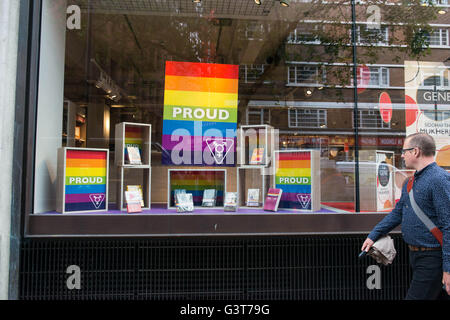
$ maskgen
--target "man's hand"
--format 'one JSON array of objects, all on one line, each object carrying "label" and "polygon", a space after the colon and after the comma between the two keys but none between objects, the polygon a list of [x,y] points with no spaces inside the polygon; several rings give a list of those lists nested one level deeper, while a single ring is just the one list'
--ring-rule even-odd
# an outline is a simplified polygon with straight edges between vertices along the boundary
[{"label": "man's hand", "polygon": [[443,276],[442,283],[444,284],[444,288],[448,295],[450,295],[450,273],[446,272],[443,272]]},{"label": "man's hand", "polygon": [[[363,244],[361,248],[361,251],[365,251],[368,252],[370,248],[371,248],[374,243],[375,242],[368,238],[367,237]],[[449,286],[450,284],[450,283],[449,281]],[[450,281],[450,279],[448,280]]]}]

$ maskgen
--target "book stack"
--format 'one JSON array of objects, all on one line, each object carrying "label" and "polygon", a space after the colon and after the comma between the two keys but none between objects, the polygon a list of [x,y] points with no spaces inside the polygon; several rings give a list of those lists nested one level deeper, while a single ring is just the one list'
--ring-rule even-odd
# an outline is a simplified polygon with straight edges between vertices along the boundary
[{"label": "book stack", "polygon": [[283,190],[282,189],[274,188],[269,188],[265,201],[264,205],[263,210],[268,211],[272,211],[277,212]]},{"label": "book stack", "polygon": [[259,198],[260,200],[260,190],[258,189],[248,189],[247,200],[247,206],[250,207],[259,207],[260,205]]},{"label": "book stack", "polygon": [[225,194],[224,207],[224,211],[236,211],[237,207],[237,192],[226,192]]},{"label": "book stack", "polygon": [[214,207],[216,204],[216,190],[214,189],[205,189],[203,194],[202,205],[202,206],[207,207]]}]

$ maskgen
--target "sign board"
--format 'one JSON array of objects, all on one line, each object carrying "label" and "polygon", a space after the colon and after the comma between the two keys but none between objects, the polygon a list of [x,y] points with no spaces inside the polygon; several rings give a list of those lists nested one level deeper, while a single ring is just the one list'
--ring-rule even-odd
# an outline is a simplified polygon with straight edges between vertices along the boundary
[{"label": "sign board", "polygon": [[376,163],[377,185],[376,189],[377,199],[377,211],[384,211],[393,208],[395,204],[394,195],[394,165],[393,167],[394,152],[384,151],[380,151],[376,150]]},{"label": "sign board", "polygon": [[449,67],[442,62],[405,61],[405,100],[406,134],[409,135],[418,132],[423,132],[433,136],[436,144],[436,161],[439,166],[450,166],[450,105],[449,74]]},{"label": "sign board", "polygon": [[308,150],[280,150],[274,152],[275,165],[274,170],[275,187],[283,190],[279,206],[279,209],[290,209],[304,211],[316,211],[320,210],[320,164],[318,151]]},{"label": "sign board", "polygon": [[168,165],[203,165],[234,166],[236,162],[236,139],[239,66],[234,65],[184,62],[166,61],[164,101],[162,147],[169,152],[163,154],[162,163]]},{"label": "sign board", "polygon": [[73,148],[65,147],[58,150],[58,174],[57,197],[57,211],[63,213],[90,212],[107,211],[108,207],[108,169],[109,149],[104,149]]}]

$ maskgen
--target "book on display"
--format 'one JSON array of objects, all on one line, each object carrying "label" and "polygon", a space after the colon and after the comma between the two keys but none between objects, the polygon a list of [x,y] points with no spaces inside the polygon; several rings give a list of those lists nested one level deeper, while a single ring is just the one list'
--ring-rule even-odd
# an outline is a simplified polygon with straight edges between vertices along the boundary
[{"label": "book on display", "polygon": [[202,206],[209,207],[214,207],[216,204],[216,190],[214,189],[205,189],[203,193],[202,204]]},{"label": "book on display", "polygon": [[125,191],[125,198],[127,206],[127,212],[129,213],[142,212],[141,200],[141,196],[139,192],[140,191]]},{"label": "book on display", "polygon": [[282,193],[282,189],[276,188],[269,188],[265,201],[263,209],[266,211],[272,211],[276,212],[278,209]]},{"label": "book on display", "polygon": [[264,148],[263,147],[261,148],[254,148],[253,151],[252,156],[250,160],[250,164],[261,164],[263,161],[264,152]]},{"label": "book on display", "polygon": [[139,193],[140,197],[141,206],[144,207],[143,193],[141,185],[127,185],[127,191],[135,191]]},{"label": "book on display", "polygon": [[127,149],[128,160],[129,164],[138,165],[142,164],[142,162],[139,149],[138,147],[128,146]]},{"label": "book on display", "polygon": [[225,194],[224,207],[224,211],[236,211],[237,209],[237,192],[226,192]]},{"label": "book on display", "polygon": [[177,212],[191,212],[194,210],[193,197],[192,193],[180,193],[182,192],[175,194],[175,199],[176,199],[175,203]]},{"label": "book on display", "polygon": [[252,207],[258,207],[260,204],[260,200],[259,202],[260,196],[260,190],[258,189],[248,189],[247,200],[247,206]]}]

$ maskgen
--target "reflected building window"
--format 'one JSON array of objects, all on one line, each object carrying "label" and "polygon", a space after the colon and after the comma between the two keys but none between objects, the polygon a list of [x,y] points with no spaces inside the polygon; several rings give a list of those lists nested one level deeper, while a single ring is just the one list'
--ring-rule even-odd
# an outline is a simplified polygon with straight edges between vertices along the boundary
[{"label": "reflected building window", "polygon": [[449,70],[443,70],[438,74],[422,72],[422,80],[423,86],[420,87],[422,88],[428,89],[432,89],[435,87],[433,86],[440,87],[449,87]]},{"label": "reflected building window", "polygon": [[370,28],[366,25],[358,25],[356,28],[356,40],[357,44],[364,45],[388,45],[389,37],[388,30],[388,26],[382,26],[379,28]]},{"label": "reflected building window", "polygon": [[391,124],[389,121],[388,123],[384,122],[378,110],[358,110],[359,121],[358,122],[359,128],[364,129],[389,129],[391,128]]},{"label": "reflected building window", "polygon": [[264,73],[265,68],[266,64],[245,64],[239,66],[239,79],[245,83],[253,83],[257,81]]},{"label": "reflected building window", "polygon": [[325,69],[317,65],[292,65],[288,67],[288,84],[321,84],[326,82],[326,74]]},{"label": "reflected building window", "polygon": [[437,29],[433,29],[432,33],[426,36],[428,44],[431,46],[434,46],[445,47],[449,45],[448,33],[448,29],[443,28],[439,28]]},{"label": "reflected building window", "polygon": [[247,125],[255,125],[266,124],[270,124],[271,119],[270,118],[270,109],[258,108],[250,108],[248,109],[247,110],[246,117],[247,117],[246,121]]},{"label": "reflected building window", "polygon": [[312,109],[294,108],[290,108],[289,113],[288,120],[290,128],[327,128],[327,110],[323,109]]},{"label": "reflected building window", "polygon": [[314,25],[301,25],[299,26],[289,34],[287,41],[288,44],[320,44],[321,42],[318,36],[319,27],[320,26],[316,24]]}]

